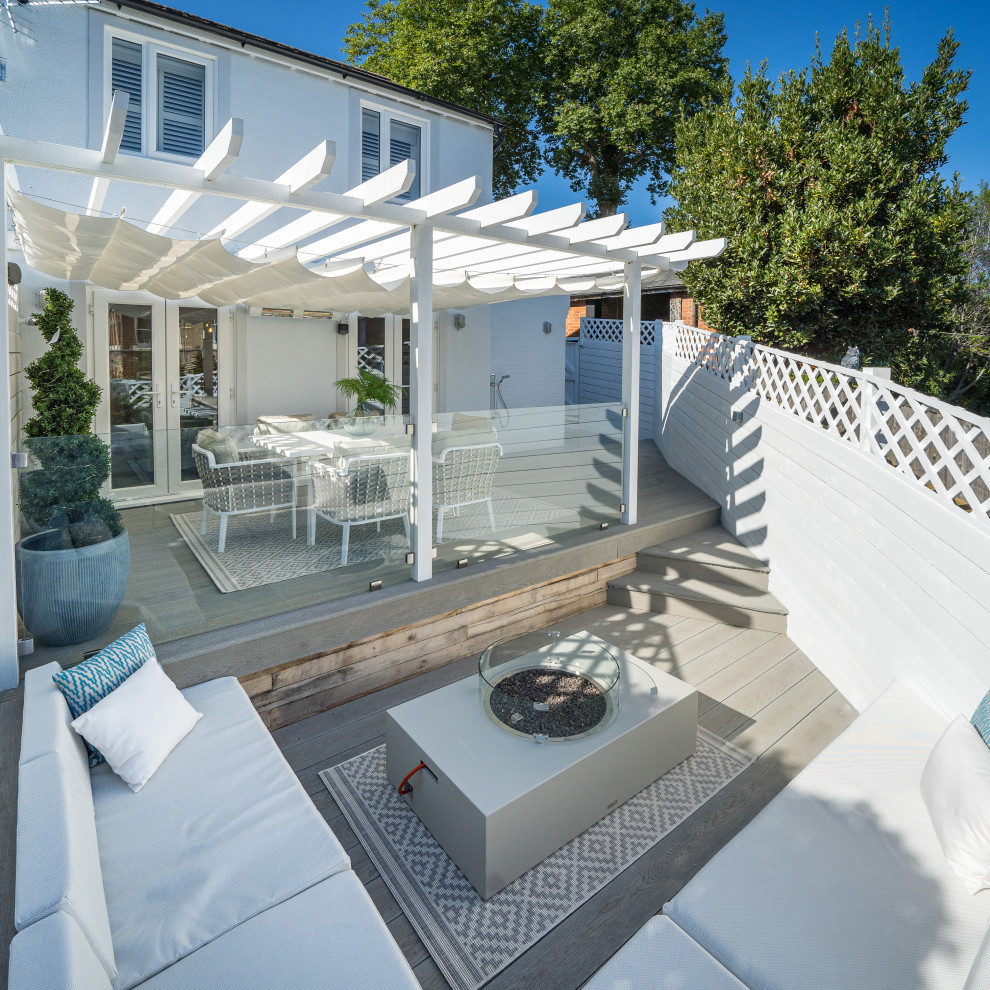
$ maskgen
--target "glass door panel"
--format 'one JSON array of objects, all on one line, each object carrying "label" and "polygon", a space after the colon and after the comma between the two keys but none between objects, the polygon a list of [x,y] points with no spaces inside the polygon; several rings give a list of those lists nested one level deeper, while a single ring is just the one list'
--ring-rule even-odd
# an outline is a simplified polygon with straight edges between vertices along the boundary
[{"label": "glass door panel", "polygon": [[165,484],[164,469],[156,449],[156,430],[164,424],[159,423],[162,400],[158,374],[160,361],[157,321],[153,305],[131,305],[112,302],[106,305],[107,365],[107,395],[109,402],[109,434],[111,453],[111,471],[110,486],[113,491],[162,488]]},{"label": "glass door panel", "polygon": [[177,375],[170,375],[169,434],[179,442],[171,445],[169,469],[171,490],[176,490],[178,484],[194,483],[199,480],[191,448],[200,430],[217,426],[219,422],[218,409],[219,388],[218,383],[218,314],[215,308],[189,307],[179,305],[177,333],[169,334],[170,348],[177,353]]},{"label": "glass door panel", "polygon": [[380,375],[386,374],[386,321],[384,317],[374,318],[358,317],[358,328],[357,365],[358,370],[365,369]]}]

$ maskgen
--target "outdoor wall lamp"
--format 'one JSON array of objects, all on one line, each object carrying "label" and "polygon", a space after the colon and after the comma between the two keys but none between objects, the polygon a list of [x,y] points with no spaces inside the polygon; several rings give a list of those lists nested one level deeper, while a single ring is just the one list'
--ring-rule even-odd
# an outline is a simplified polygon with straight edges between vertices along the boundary
[{"label": "outdoor wall lamp", "polygon": [[552,330],[552,325],[550,321],[545,321],[542,326],[543,332],[546,336],[547,335],[551,334]]},{"label": "outdoor wall lamp", "polygon": [[338,322],[337,327],[337,333],[341,335],[347,335],[349,332],[349,325],[346,321],[346,315],[344,321]]},{"label": "outdoor wall lamp", "polygon": [[15,262],[9,262],[7,265],[7,281],[9,285],[16,285],[20,283],[22,278],[21,268]]},{"label": "outdoor wall lamp", "polygon": [[466,319],[465,315],[461,313],[456,313],[453,318],[453,324],[456,330],[461,331],[466,325]]}]

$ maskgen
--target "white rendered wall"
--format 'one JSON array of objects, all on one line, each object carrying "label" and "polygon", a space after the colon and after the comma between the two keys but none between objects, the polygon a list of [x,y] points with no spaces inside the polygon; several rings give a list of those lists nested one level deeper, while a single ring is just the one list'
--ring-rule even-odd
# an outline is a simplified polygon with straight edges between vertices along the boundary
[{"label": "white rendered wall", "polygon": [[[437,406],[438,412],[481,411],[488,409],[490,402],[491,307],[483,306],[460,311],[446,310],[438,314],[439,393]],[[454,317],[459,311],[465,318],[465,327],[458,331],[454,325]]]},{"label": "white rendered wall", "polygon": [[[662,409],[657,413],[657,444],[670,465],[722,504],[722,524],[771,566],[771,589],[789,609],[788,632],[792,639],[860,711],[895,678],[904,681],[946,714],[971,713],[990,683],[990,534],[970,522],[965,513],[858,449],[673,355],[664,348]],[[743,423],[731,421],[733,409],[743,412]]]},{"label": "white rendered wall", "polygon": [[[14,10],[20,29],[16,35],[6,30],[0,54],[6,63],[6,80],[0,84],[0,129],[8,135],[96,148],[102,139],[106,111],[103,72],[106,26],[217,58],[215,124],[219,129],[231,115],[245,119],[245,143],[229,174],[273,179],[326,138],[335,141],[337,158],[331,175],[316,188],[340,193],[360,182],[360,107],[364,97],[399,114],[424,120],[427,148],[424,193],[477,173],[482,181],[481,203],[491,199],[492,141],[490,126],[432,110],[429,104],[413,99],[407,103],[385,91],[373,93],[363,84],[242,49],[154,17],[83,6],[27,7]],[[250,415],[255,408],[293,398],[265,370],[272,359],[280,370],[280,381],[304,380],[296,400],[327,405],[316,385],[317,372],[304,351],[288,356],[280,332],[269,340],[257,327],[238,334],[237,419]],[[22,191],[84,211],[91,186],[91,179],[22,168],[17,171]],[[488,404],[488,350],[481,341],[482,367],[469,374],[462,341],[451,341],[452,401]],[[140,222],[150,220],[168,195],[167,191],[131,184],[111,183],[104,209]],[[37,291],[56,283],[77,299],[76,324],[87,344],[91,339],[83,286],[60,283],[28,268],[17,250],[10,255],[24,270],[20,307],[21,321],[37,309]],[[170,231],[175,236],[203,235],[238,206],[238,202],[203,198]],[[281,211],[241,236],[256,240],[298,215],[297,211]],[[27,364],[43,351],[44,342],[34,327],[22,327],[23,360]],[[313,327],[304,327],[290,342],[309,341]],[[86,368],[93,375],[93,357],[88,354]],[[257,369],[260,379],[246,373],[245,368]],[[274,321],[282,329],[287,321]]]},{"label": "white rendered wall", "polygon": [[[551,296],[542,298],[501,303],[491,306],[491,372],[500,377],[507,374],[512,376],[502,384],[501,391],[509,408],[548,406],[563,406],[565,397],[565,323],[569,305],[569,296]],[[542,330],[545,320],[552,324],[551,334],[545,334]]]},{"label": "white rendered wall", "polygon": [[274,414],[313,413],[319,418],[326,417],[336,403],[336,392],[332,383],[344,375],[337,372],[338,335],[333,321],[253,317],[248,316],[244,322],[244,346],[238,362],[238,387],[237,418],[241,425],[252,424],[259,415]]}]

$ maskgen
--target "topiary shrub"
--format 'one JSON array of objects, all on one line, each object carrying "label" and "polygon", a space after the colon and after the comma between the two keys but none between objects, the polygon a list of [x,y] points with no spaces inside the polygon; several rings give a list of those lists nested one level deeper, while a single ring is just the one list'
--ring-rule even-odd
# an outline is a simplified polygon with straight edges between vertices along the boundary
[{"label": "topiary shrub", "polygon": [[62,291],[50,288],[45,291],[46,301],[43,313],[35,314],[40,331],[50,347],[24,370],[32,389],[35,414],[25,425],[26,446],[42,467],[22,476],[20,487],[20,507],[27,520],[36,528],[59,530],[60,538],[48,542],[49,549],[67,549],[102,542],[120,534],[124,528],[119,512],[109,500],[101,496],[101,489],[110,474],[110,449],[102,439],[90,432],[93,417],[102,395],[101,387],[88,379],[78,365],[83,347],[70,319],[74,302]]}]

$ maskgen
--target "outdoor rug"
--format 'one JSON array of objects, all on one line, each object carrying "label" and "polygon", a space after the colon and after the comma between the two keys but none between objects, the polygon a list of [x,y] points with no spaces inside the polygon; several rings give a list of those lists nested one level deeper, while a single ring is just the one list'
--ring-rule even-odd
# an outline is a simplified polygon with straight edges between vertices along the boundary
[{"label": "outdoor rug", "polygon": [[699,726],[696,753],[490,899],[484,902],[385,778],[385,746],[381,746],[319,774],[410,921],[454,990],[475,990],[497,974],[676,827],[751,764],[752,757]]},{"label": "outdoor rug", "polygon": [[[306,545],[306,509],[297,509],[297,540],[292,540],[290,511],[278,510],[273,521],[267,511],[231,517],[228,521],[225,554],[218,555],[219,517],[211,513],[206,536],[200,536],[201,510],[170,515],[176,529],[221,592],[232,592],[326,571],[340,565],[342,528],[318,517],[315,547]],[[448,510],[444,522],[444,543],[470,539],[489,540],[513,530],[553,523],[579,522],[578,514],[545,501],[518,496],[496,488],[492,497],[497,531],[492,533],[486,505],[465,506],[456,514]],[[373,524],[351,527],[348,565],[383,560],[402,561],[408,550],[401,519],[383,521],[380,533]]]}]

